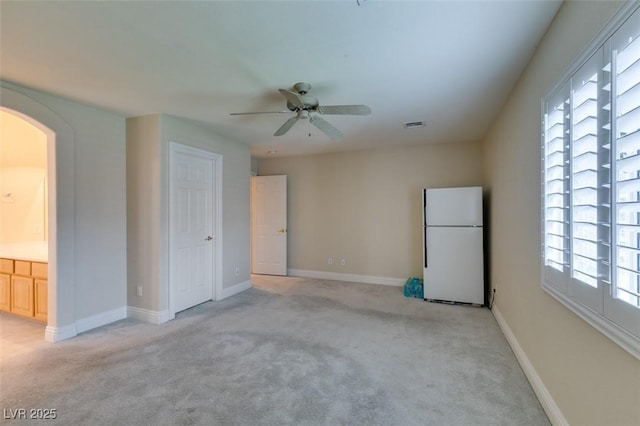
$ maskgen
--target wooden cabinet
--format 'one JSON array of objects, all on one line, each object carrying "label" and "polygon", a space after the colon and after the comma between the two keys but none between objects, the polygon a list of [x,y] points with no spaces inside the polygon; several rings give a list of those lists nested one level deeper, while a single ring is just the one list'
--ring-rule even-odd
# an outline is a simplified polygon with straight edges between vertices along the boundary
[{"label": "wooden cabinet", "polygon": [[10,311],[11,307],[11,275],[4,273],[0,273],[0,310]]},{"label": "wooden cabinet", "polygon": [[35,262],[31,262],[31,275],[35,278],[40,278],[47,279],[48,275],[48,264],[46,263]]},{"label": "wooden cabinet", "polygon": [[34,288],[35,292],[34,297],[34,318],[43,322],[47,322],[48,318],[48,285],[47,280],[39,279],[34,279]]},{"label": "wooden cabinet", "polygon": [[33,287],[34,283],[33,277],[31,278],[16,275],[12,276],[11,289],[11,312],[22,316],[33,317],[34,295]]},{"label": "wooden cabinet", "polygon": [[6,259],[0,259],[0,309],[8,312],[46,322],[48,315],[48,264],[43,262],[34,262],[22,260]]},{"label": "wooden cabinet", "polygon": [[30,276],[31,274],[31,262],[19,260],[15,260],[14,273],[14,274],[22,276]]},{"label": "wooden cabinet", "polygon": [[0,273],[11,274],[15,273],[14,272],[14,260],[0,258]]}]

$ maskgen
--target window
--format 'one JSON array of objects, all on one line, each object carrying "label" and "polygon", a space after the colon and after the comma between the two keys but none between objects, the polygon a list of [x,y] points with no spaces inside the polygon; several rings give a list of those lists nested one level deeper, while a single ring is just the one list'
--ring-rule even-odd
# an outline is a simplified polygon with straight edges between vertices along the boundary
[{"label": "window", "polygon": [[543,101],[542,148],[542,286],[550,294],[634,355],[640,359],[640,7],[636,1],[625,6]]}]

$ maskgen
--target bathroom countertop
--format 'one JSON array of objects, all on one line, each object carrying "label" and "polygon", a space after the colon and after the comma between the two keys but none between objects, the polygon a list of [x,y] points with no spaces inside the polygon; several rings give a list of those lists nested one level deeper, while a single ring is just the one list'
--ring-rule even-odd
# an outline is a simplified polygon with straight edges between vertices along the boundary
[{"label": "bathroom countertop", "polygon": [[38,241],[34,242],[8,243],[0,243],[0,258],[2,258],[40,262],[48,262],[48,241]]}]

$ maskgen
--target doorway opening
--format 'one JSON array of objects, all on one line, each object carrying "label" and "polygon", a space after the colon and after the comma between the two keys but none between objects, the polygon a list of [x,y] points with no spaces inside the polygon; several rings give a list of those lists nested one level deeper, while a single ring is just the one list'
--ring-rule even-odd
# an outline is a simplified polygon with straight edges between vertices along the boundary
[{"label": "doorway opening", "polygon": [[3,355],[13,355],[22,348],[29,348],[25,340],[45,340],[45,328],[49,322],[49,293],[55,290],[55,276],[49,272],[51,260],[55,258],[55,190],[51,190],[55,183],[55,169],[51,163],[55,157],[55,134],[48,128],[32,118],[13,110],[1,107],[0,115],[0,312],[12,319],[7,324],[18,324],[10,330],[5,327],[2,334]]}]

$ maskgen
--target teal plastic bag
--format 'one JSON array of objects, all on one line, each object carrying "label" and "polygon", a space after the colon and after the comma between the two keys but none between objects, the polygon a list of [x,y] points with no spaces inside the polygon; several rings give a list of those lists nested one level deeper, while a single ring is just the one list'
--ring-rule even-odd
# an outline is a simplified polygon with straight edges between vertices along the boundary
[{"label": "teal plastic bag", "polygon": [[423,281],[421,278],[412,277],[407,280],[404,286],[404,296],[407,297],[424,298]]}]

